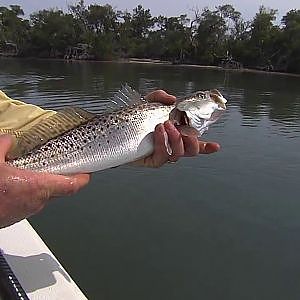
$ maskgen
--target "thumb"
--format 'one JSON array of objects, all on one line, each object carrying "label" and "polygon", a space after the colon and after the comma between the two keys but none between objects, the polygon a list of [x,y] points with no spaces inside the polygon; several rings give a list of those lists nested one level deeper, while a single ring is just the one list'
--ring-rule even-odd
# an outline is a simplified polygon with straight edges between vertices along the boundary
[{"label": "thumb", "polygon": [[13,137],[9,135],[0,135],[0,162],[5,162],[5,158],[8,152],[12,146],[13,144]]},{"label": "thumb", "polygon": [[169,94],[163,90],[158,90],[154,91],[145,96],[145,99],[150,102],[158,102],[164,104],[169,105],[173,104],[176,100],[176,97],[172,95]]},{"label": "thumb", "polygon": [[89,182],[90,176],[89,174],[80,174],[69,176],[58,175],[46,173],[42,173],[38,174],[33,172],[34,176],[38,176],[37,179],[39,186],[40,190],[48,191],[50,197],[56,197],[69,195],[73,194],[77,192],[82,188]]}]

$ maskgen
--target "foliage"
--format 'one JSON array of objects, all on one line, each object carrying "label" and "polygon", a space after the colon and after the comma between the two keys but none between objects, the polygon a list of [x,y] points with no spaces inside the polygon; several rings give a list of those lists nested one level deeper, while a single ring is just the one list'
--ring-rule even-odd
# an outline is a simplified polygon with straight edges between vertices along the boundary
[{"label": "foliage", "polygon": [[282,20],[282,24],[284,25],[282,37],[282,43],[285,57],[284,58],[287,70],[291,72],[296,72],[300,73],[300,10],[291,10],[284,16]]},{"label": "foliage", "polygon": [[23,15],[24,17],[24,13],[20,6],[11,4],[9,8],[5,7],[0,7],[0,44],[2,45],[7,42],[16,44],[18,49],[23,49],[26,47],[26,43],[28,39],[29,33],[30,28],[28,20],[21,19]]},{"label": "foliage", "polygon": [[63,57],[67,49],[85,44],[91,57],[101,60],[132,57],[168,60],[174,63],[195,63],[216,65],[225,60],[236,60],[248,67],[277,71],[300,72],[300,10],[291,10],[282,18],[280,26],[275,24],[277,11],[261,6],[253,19],[249,21],[244,21],[240,13],[231,5],[221,5],[212,10],[208,8],[194,10],[194,18],[188,19],[186,14],[170,17],[162,16],[152,17],[150,10],[139,5],[131,11],[118,11],[108,4],[104,5],[95,4],[86,6],[83,0],[79,0],[76,4],[70,5],[68,12],[53,9],[43,10],[33,13],[28,20],[24,18],[24,13],[21,7],[17,5],[12,5],[8,7],[0,7],[0,47],[9,43],[13,43],[17,46],[20,55],[50,57]]},{"label": "foliage", "polygon": [[30,20],[31,25],[30,38],[32,47],[31,49],[34,54],[42,56],[48,56],[52,57],[63,56],[64,53],[69,44],[73,44],[75,40],[75,33],[73,19],[70,14],[65,14],[60,10],[43,10],[38,12],[31,15]]}]

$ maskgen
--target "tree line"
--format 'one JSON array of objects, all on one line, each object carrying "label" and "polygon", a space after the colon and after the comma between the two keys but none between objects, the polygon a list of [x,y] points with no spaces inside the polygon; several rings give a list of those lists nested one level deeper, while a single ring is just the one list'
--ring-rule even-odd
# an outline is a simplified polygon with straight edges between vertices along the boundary
[{"label": "tree line", "polygon": [[193,18],[189,19],[186,14],[172,17],[161,16],[152,16],[150,10],[138,5],[132,12],[115,10],[111,5],[85,5],[84,0],[80,0],[75,4],[69,6],[67,12],[56,9],[44,9],[30,15],[29,19],[24,18],[24,10],[18,5],[11,5],[7,7],[0,7],[0,49],[9,43],[16,45],[19,56],[30,57],[64,57],[68,47],[79,45],[87,45],[90,56],[98,60],[107,60],[133,57],[166,60],[176,63],[192,63],[208,65],[218,65],[224,61],[236,61],[246,67],[288,72],[300,73],[300,10],[291,10],[283,16],[280,23],[276,23],[277,10],[261,6],[252,20],[244,20],[241,14],[231,5],[225,5],[219,6],[212,10],[208,8],[193,10]]}]

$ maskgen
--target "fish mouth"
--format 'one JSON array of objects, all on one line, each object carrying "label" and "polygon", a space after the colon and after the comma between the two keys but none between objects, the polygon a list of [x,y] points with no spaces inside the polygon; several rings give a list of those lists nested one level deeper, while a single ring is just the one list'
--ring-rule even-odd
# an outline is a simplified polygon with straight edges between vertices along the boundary
[{"label": "fish mouth", "polygon": [[179,109],[175,108],[174,108],[172,112],[170,114],[170,119],[173,123],[182,136],[197,137],[199,136],[199,134],[197,130],[191,126],[191,124],[190,120],[187,115],[185,111],[180,111]]},{"label": "fish mouth", "polygon": [[182,111],[176,108],[175,108],[171,111],[170,116],[170,120],[175,124],[173,125],[180,126],[190,126],[190,121],[185,111]]},{"label": "fish mouth", "polygon": [[226,110],[226,105],[227,101],[218,90],[213,90],[209,92],[210,97],[214,102],[218,104],[219,108],[222,109]]}]

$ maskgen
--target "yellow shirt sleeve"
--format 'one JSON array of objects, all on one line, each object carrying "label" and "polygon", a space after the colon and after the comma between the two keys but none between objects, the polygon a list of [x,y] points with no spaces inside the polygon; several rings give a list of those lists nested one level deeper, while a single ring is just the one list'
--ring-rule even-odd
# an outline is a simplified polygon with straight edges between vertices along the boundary
[{"label": "yellow shirt sleeve", "polygon": [[27,130],[44,119],[56,113],[55,111],[41,109],[40,107],[31,104],[27,104],[23,102],[9,98],[7,95],[0,90],[0,133],[8,133],[16,131],[25,131]]}]

